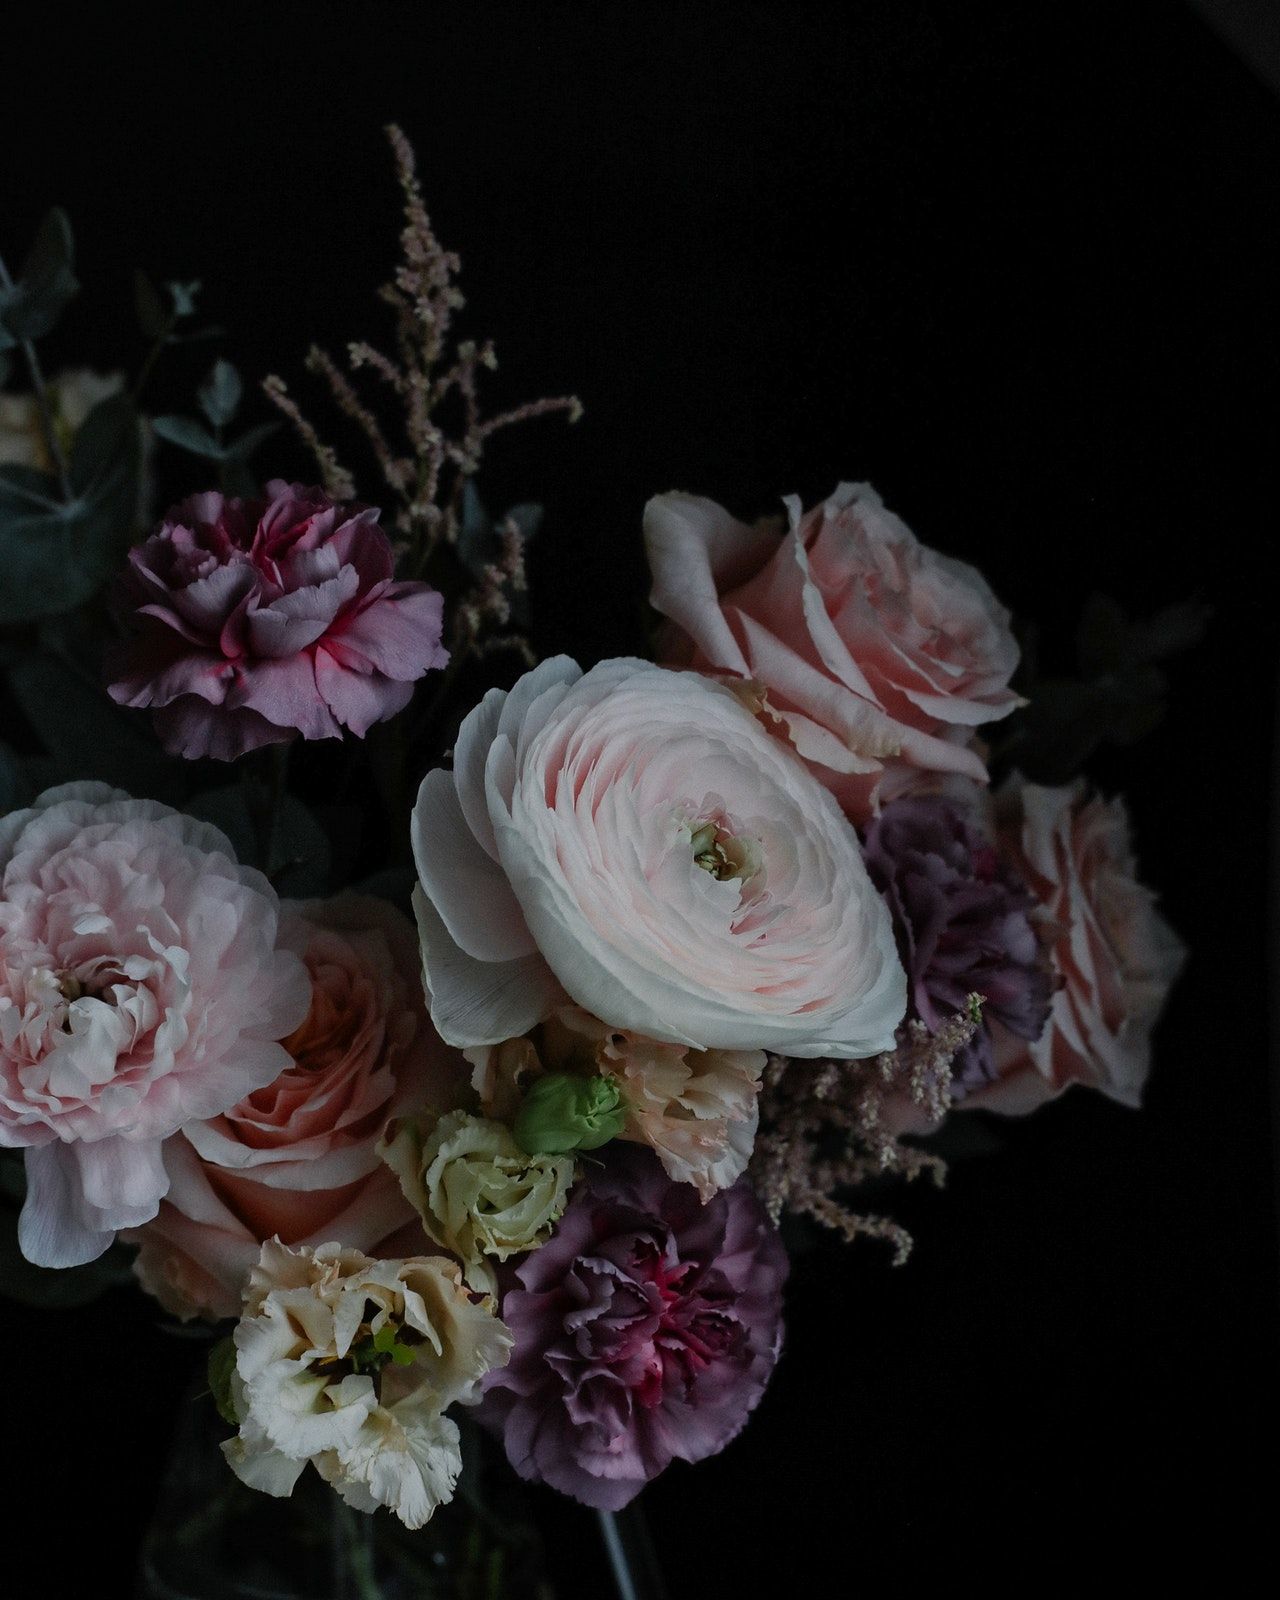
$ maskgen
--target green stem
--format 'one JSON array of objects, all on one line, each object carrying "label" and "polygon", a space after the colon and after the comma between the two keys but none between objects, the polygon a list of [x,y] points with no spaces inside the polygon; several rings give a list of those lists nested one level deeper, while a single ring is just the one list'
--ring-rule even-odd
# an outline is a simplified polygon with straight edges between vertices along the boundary
[{"label": "green stem", "polygon": [[[51,459],[55,466],[64,502],[69,504],[73,498],[67,462],[57,431],[46,383],[34,342],[25,339],[21,345],[28,367],[41,418],[42,429]],[[0,288],[11,289],[12,281],[2,257],[0,257]]]},{"label": "green stem", "polygon": [[359,1600],[385,1600],[377,1579],[373,1537],[373,1522],[370,1514],[354,1512],[343,1500],[335,1497],[337,1523],[341,1530],[340,1542],[344,1556],[344,1576],[349,1573],[354,1582]]}]

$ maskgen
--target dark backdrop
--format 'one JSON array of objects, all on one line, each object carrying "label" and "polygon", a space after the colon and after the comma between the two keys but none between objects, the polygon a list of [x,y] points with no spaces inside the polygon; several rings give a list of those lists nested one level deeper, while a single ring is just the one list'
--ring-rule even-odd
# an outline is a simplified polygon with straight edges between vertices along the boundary
[{"label": "dark backdrop", "polygon": [[[244,372],[300,374],[305,346],[381,330],[370,292],[393,257],[398,204],[379,127],[394,116],[417,142],[432,216],[464,260],[472,329],[499,342],[498,400],[576,389],[587,409],[578,429],[542,423],[494,448],[486,480],[495,504],[535,494],[549,510],[534,570],[539,645],[593,658],[641,645],[639,512],[647,495],[672,486],[707,492],[752,515],[786,490],[819,497],[840,478],[869,477],[925,540],[983,565],[1005,599],[1062,645],[1083,597],[1102,587],[1136,611],[1197,594],[1216,608],[1210,639],[1174,669],[1174,715],[1144,746],[1097,769],[1130,794],[1144,868],[1193,955],[1167,1014],[1145,1109],[1136,1115],[1081,1091],[1003,1134],[1002,1150],[956,1169],[947,1193],[902,1196],[919,1243],[909,1266],[894,1271],[876,1248],[819,1247],[796,1262],[787,1353],[752,1426],[714,1463],[672,1471],[645,1497],[676,1596],[796,1593],[827,1563],[832,1594],[891,1577],[1039,1588],[1068,1573],[1118,1579],[1212,1556],[1222,1592],[1241,1592],[1271,1505],[1259,1460],[1274,1456],[1275,1283],[1264,912],[1276,611],[1260,565],[1274,532],[1277,104],[1192,12],[1177,5],[860,3],[837,6],[451,6],[99,8],[93,19],[56,6],[0,69],[0,246],[16,255],[49,202],[71,211],[85,286],[53,354],[106,367],[134,361],[129,272],[199,278]],[[117,1293],[91,1314],[4,1312],[9,1510],[102,1530],[59,1543],[39,1592],[123,1594],[190,1355],[140,1299]],[[601,1593],[583,1523],[555,1523],[559,1559],[593,1600]],[[184,404],[198,368],[172,366],[159,399]]]}]

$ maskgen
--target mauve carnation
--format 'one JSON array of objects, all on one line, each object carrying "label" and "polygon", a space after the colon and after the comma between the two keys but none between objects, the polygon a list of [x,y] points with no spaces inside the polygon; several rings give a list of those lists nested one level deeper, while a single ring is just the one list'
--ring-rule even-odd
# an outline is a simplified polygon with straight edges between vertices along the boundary
[{"label": "mauve carnation", "polygon": [[449,659],[441,644],[442,596],[423,582],[394,582],[394,552],[374,509],[335,503],[320,491],[274,480],[261,500],[228,499],[215,491],[198,495],[172,509],[156,534],[132,550],[116,601],[132,631],[110,663],[110,696],[123,705],[152,708],[156,730],[171,754],[231,760],[254,748],[291,739],[339,737],[345,726],[359,737],[406,706],[417,680]]},{"label": "mauve carnation", "polygon": [[618,1510],[675,1458],[695,1462],[718,1452],[739,1432],[764,1391],[780,1350],[786,1257],[776,1230],[745,1180],[702,1203],[690,1185],[670,1182],[650,1152],[614,1145],[579,1184],[552,1238],[517,1268],[519,1286],[506,1292],[501,1313],[516,1342],[509,1366],[488,1378],[480,1417],[501,1433],[508,1456],[523,1478],[542,1481],[600,1510]]},{"label": "mauve carnation", "polygon": [[170,1181],[162,1159],[162,1142],[189,1121],[217,1116],[276,1078],[289,1059],[281,1042],[307,1015],[306,971],[297,956],[277,945],[279,901],[264,876],[236,862],[226,837],[207,824],[100,784],[82,783],[51,790],[0,824],[0,1145],[26,1148],[27,1196],[18,1227],[21,1249],[36,1264],[71,1267],[103,1254],[118,1228],[138,1226],[153,1218]]},{"label": "mauve carnation", "polygon": [[908,978],[911,1012],[934,1032],[961,1010],[972,992],[984,996],[983,1024],[952,1065],[953,1091],[958,1097],[993,1078],[992,1045],[987,1023],[995,1021],[1022,1040],[1034,1040],[1042,1033],[1049,1011],[1052,978],[1030,915],[1036,903],[1029,889],[955,801],[936,796],[901,797],[887,805],[865,833],[865,851],[869,872],[888,902]]},{"label": "mauve carnation", "polygon": [[377,898],[345,893],[332,901],[286,904],[281,940],[303,958],[311,980],[311,1006],[305,1021],[282,1043],[290,1058],[279,1076],[218,1117],[191,1124],[164,1146],[169,1192],[154,1220],[131,1237],[141,1246],[135,1269],[144,1287],[176,1316],[218,1318],[237,1315],[245,1282],[264,1241],[276,1236],[289,1246],[316,1246],[333,1237],[366,1253],[380,1253],[389,1238],[416,1218],[393,1175],[378,1156],[377,1143],[390,1117],[404,1115],[442,1090],[447,1068],[425,1012],[414,932],[400,912]]}]

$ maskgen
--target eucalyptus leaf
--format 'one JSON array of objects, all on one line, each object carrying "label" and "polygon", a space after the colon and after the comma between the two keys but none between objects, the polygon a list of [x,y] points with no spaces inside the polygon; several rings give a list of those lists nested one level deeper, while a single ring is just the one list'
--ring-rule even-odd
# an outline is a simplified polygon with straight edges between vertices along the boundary
[{"label": "eucalyptus leaf", "polygon": [[188,282],[170,281],[166,285],[172,300],[174,316],[180,320],[196,313],[196,299],[202,288],[202,283],[199,279]]},{"label": "eucalyptus leaf", "polygon": [[134,272],[133,284],[135,313],[141,331],[147,339],[154,341],[164,337],[170,330],[172,314],[166,307],[157,288],[146,273],[139,269]]},{"label": "eucalyptus leaf", "polygon": [[215,363],[198,392],[198,402],[209,423],[216,429],[226,426],[233,419],[242,399],[243,389],[239,373],[231,363],[220,358]]},{"label": "eucalyptus leaf", "polygon": [[203,425],[193,419],[175,415],[164,415],[152,419],[152,427],[157,436],[201,458],[216,461],[224,460],[225,451]]},{"label": "eucalyptus leaf", "polygon": [[271,421],[252,427],[226,447],[227,459],[245,462],[268,439],[276,434],[282,426],[280,422]]},{"label": "eucalyptus leaf", "polygon": [[[329,887],[331,850],[327,834],[306,806],[288,792],[281,797],[269,852],[268,876],[282,895],[305,898],[325,893]],[[184,807],[188,813],[219,828],[228,838],[240,860],[253,861],[255,854],[254,829],[241,784],[229,784],[196,796]]]},{"label": "eucalyptus leaf", "polygon": [[113,531],[110,507],[78,496],[63,504],[58,484],[47,475],[26,467],[0,467],[0,568],[5,576],[0,588],[0,625],[33,621],[71,609],[91,597],[108,574],[112,565]]},{"label": "eucalyptus leaf", "polygon": [[115,706],[100,685],[68,663],[44,652],[14,664],[9,673],[10,685],[20,707],[58,768],[74,777],[95,779],[124,789],[133,795],[162,798],[171,797],[179,771],[167,760],[142,719]]},{"label": "eucalyptus leaf", "polygon": [[0,289],[0,327],[7,336],[7,345],[40,339],[53,328],[66,305],[80,288],[73,269],[74,246],[69,220],[61,208],[54,208],[42,220],[17,282],[10,287]]}]

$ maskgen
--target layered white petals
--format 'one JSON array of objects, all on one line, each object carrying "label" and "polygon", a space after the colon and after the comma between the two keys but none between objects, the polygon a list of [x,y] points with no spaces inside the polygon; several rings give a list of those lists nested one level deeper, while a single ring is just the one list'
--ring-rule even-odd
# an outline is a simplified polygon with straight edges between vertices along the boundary
[{"label": "layered white petals", "polygon": [[[377,1261],[336,1243],[294,1250],[269,1240],[250,1278],[243,1314],[235,1334],[236,1362],[231,1391],[240,1431],[222,1450],[241,1480],[268,1493],[287,1496],[308,1461],[352,1505],[367,1512],[385,1504],[411,1528],[421,1527],[452,1494],[461,1467],[456,1426],[442,1413],[449,1404],[474,1400],[481,1377],[510,1354],[511,1336],[487,1303],[478,1303],[466,1292],[455,1264],[439,1258]],[[403,1359],[375,1358],[372,1340],[383,1333],[392,1335]]]},{"label": "layered white petals", "polygon": [[[628,659],[605,662],[584,676],[572,661],[557,657],[524,676],[504,700],[495,692],[466,720],[458,745],[467,753],[450,798],[443,774],[430,774],[420,797],[414,835],[422,876],[418,910],[433,1018],[447,1041],[467,1047],[497,1044],[527,1032],[568,997],[596,1017],[645,1037],[696,1049],[743,1050],[770,1048],[793,1055],[863,1057],[890,1047],[905,1006],[905,984],[885,906],[867,878],[856,836],[830,797],[724,685]],[[718,837],[739,838],[753,865],[743,876],[715,876],[695,863],[692,840],[709,824]],[[484,826],[473,827],[481,738],[487,738]],[[528,934],[536,953],[511,958]],[[499,864],[510,900],[493,875]]]}]

